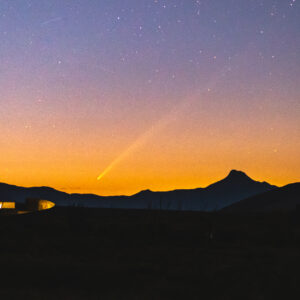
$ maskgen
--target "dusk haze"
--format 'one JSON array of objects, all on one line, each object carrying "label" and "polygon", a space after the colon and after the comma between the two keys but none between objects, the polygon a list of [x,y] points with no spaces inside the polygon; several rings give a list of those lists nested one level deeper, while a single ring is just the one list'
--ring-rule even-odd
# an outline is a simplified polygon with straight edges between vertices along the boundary
[{"label": "dusk haze", "polygon": [[300,71],[299,4],[295,1],[128,1],[19,1],[0,1],[0,38],[1,71],[0,112],[1,139],[0,158],[0,181],[23,186],[38,186],[47,185],[67,192],[94,193],[101,195],[129,195],[144,189],[159,190],[204,187],[226,176],[232,168],[242,170],[254,178],[280,186],[299,180],[300,154],[300,111],[299,107],[300,85]]}]

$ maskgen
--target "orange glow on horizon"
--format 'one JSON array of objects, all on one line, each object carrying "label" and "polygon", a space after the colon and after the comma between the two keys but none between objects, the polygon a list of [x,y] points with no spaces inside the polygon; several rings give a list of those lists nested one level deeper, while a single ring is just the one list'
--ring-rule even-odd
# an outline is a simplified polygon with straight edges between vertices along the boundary
[{"label": "orange glow on horizon", "polygon": [[[279,110],[270,99],[275,95],[265,95],[257,100],[248,98],[249,106],[247,112],[242,113],[237,108],[240,94],[228,95],[228,105],[220,107],[217,99],[225,95],[212,91],[201,97],[195,95],[175,108],[170,114],[165,107],[165,117],[157,121],[157,115],[146,106],[144,114],[137,114],[134,118],[112,114],[111,119],[105,119],[106,126],[99,121],[99,113],[95,108],[95,114],[90,114],[83,124],[76,124],[76,118],[65,119],[62,123],[62,116],[55,115],[55,128],[47,118],[32,119],[32,127],[24,127],[29,116],[25,115],[14,121],[14,130],[3,129],[2,134],[5,138],[5,147],[0,147],[1,182],[23,186],[48,186],[71,193],[93,193],[101,195],[130,195],[144,189],[159,190],[170,190],[180,188],[193,188],[206,186],[225,177],[232,168],[242,170],[255,180],[264,181],[280,186],[293,182],[299,181],[300,159],[299,154],[300,150],[299,125],[296,111],[286,107]],[[102,130],[94,131],[97,123],[101,125]],[[98,175],[102,165],[105,171]],[[281,101],[279,95],[277,102]]]},{"label": "orange glow on horizon", "polygon": [[161,5],[161,1],[132,1],[130,8],[126,1],[52,1],[36,1],[39,5],[33,5],[33,1],[20,5],[15,1],[3,1],[1,22],[0,123],[0,182],[26,187],[47,186],[70,193],[92,193],[100,195],[131,195],[145,189],[157,191],[203,187],[222,179],[233,169],[244,171],[251,178],[280,186],[300,181],[300,74],[299,5],[291,5],[286,1],[272,1],[264,6],[258,1],[243,1],[237,6],[235,2],[228,4],[224,1],[180,1],[176,4]]}]

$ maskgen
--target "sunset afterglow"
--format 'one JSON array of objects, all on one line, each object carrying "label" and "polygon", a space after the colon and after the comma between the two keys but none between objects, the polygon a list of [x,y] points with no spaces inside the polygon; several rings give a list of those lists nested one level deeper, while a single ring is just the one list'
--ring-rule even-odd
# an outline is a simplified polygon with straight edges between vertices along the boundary
[{"label": "sunset afterglow", "polygon": [[287,1],[171,1],[41,1],[0,1],[0,36],[1,71],[0,76],[0,109],[1,143],[0,152],[1,182],[23,186],[48,186],[71,193],[95,193],[101,195],[132,194],[144,189],[163,190],[203,187],[226,176],[231,169],[243,170],[254,179],[267,181],[272,184],[283,185],[299,180],[300,160],[300,73],[299,3]]}]

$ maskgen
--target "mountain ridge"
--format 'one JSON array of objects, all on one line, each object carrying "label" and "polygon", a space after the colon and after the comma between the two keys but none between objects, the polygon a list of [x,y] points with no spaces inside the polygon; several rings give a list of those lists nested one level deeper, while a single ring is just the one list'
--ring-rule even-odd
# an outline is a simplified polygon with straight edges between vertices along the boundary
[{"label": "mountain ridge", "polygon": [[222,209],[225,212],[233,212],[231,213],[240,212],[256,213],[259,212],[269,212],[277,210],[284,211],[290,211],[295,210],[300,208],[300,182],[295,182],[297,183],[293,183],[267,191],[261,194],[258,194],[240,201]]},{"label": "mountain ridge", "polygon": [[52,201],[59,206],[77,206],[107,208],[142,209],[186,210],[205,211],[216,211],[247,198],[277,188],[277,187],[264,182],[256,181],[247,176],[243,171],[231,170],[229,174],[223,179],[212,184],[204,188],[186,189],[177,189],[169,191],[152,191],[147,189],[130,196],[101,196],[93,194],[70,194],[48,187],[21,187],[0,183],[0,201],[7,201],[24,202],[26,198],[40,198]]}]

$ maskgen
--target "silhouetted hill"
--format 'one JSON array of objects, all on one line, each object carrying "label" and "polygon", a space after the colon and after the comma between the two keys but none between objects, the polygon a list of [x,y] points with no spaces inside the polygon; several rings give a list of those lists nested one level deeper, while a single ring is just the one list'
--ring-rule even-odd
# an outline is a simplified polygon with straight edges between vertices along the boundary
[{"label": "silhouetted hill", "polygon": [[146,199],[150,209],[184,210],[210,211],[219,210],[224,207],[240,201],[251,196],[277,188],[265,182],[258,182],[251,179],[244,173],[240,171],[232,170],[227,177],[205,188],[201,188],[189,190],[177,190],[166,192],[159,192],[143,191],[131,197],[136,200],[145,201]]},{"label": "silhouetted hill", "polygon": [[277,188],[265,182],[254,181],[241,171],[232,170],[227,177],[205,188],[200,188],[188,190],[177,190],[165,192],[153,192],[149,190],[142,191],[132,196],[112,196],[106,197],[89,194],[68,194],[51,188],[45,187],[24,188],[5,184],[0,184],[0,200],[5,201],[9,201],[24,202],[26,198],[39,198],[49,200],[60,206],[76,206],[87,207],[110,208],[135,209],[170,210],[213,211],[218,210],[249,197],[255,195]]},{"label": "silhouetted hill", "polygon": [[52,201],[59,205],[68,205],[70,196],[69,194],[47,187],[37,187],[27,188],[11,185],[0,183],[0,201],[7,201],[24,202],[26,198],[37,198],[49,200],[56,200]]},{"label": "silhouetted hill", "polygon": [[298,207],[300,207],[300,183],[293,183],[295,184],[290,184],[283,187],[279,188],[245,199],[228,207],[224,208],[224,211],[229,212],[267,212],[279,210],[289,211],[294,210]]}]

